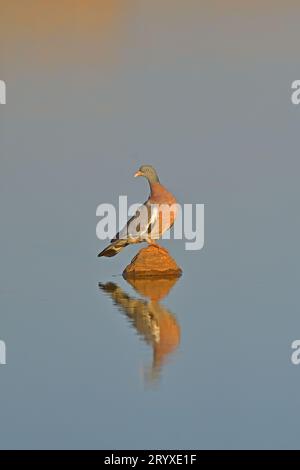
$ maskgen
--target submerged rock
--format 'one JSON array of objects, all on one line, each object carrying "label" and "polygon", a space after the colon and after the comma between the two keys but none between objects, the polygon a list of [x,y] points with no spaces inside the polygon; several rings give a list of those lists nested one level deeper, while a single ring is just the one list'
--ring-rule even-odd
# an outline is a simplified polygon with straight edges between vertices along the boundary
[{"label": "submerged rock", "polygon": [[181,269],[170,255],[167,250],[161,247],[149,245],[148,247],[142,248],[125,269],[122,275],[126,278],[142,278],[159,277],[163,278],[168,277],[179,277],[182,273]]}]

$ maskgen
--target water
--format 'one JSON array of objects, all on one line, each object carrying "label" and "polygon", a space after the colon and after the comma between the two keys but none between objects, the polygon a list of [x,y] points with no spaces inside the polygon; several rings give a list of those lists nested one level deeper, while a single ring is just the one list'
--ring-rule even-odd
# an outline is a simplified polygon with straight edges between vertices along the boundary
[{"label": "water", "polygon": [[[29,6],[17,14],[7,3],[1,16],[0,42],[3,55],[0,76],[7,84],[7,104],[0,107],[1,133],[0,211],[1,215],[0,340],[6,344],[6,365],[0,364],[1,402],[0,448],[298,448],[300,368],[291,364],[291,342],[300,337],[299,304],[299,168],[298,147],[299,109],[290,102],[290,85],[299,71],[296,63],[299,30],[294,6],[272,4],[272,12],[253,1],[244,10],[216,8],[191,1],[189,10],[176,2],[154,0],[129,7],[92,11],[84,5],[71,13],[63,1],[39,22]],[[148,191],[145,181],[131,177],[143,162],[155,165],[162,180],[181,202],[205,203],[205,243],[202,251],[186,251],[183,240],[162,241],[184,272],[174,285],[131,285],[121,277],[122,272],[139,247],[129,247],[113,259],[98,259],[97,254],[106,244],[96,239],[96,206],[102,202],[118,203],[119,194],[127,194],[129,203],[145,201]]]},{"label": "water", "polygon": [[144,377],[147,384],[156,383],[162,372],[161,370],[168,356],[178,348],[180,341],[180,326],[175,315],[161,304],[161,300],[166,297],[178,279],[174,278],[163,278],[161,279],[133,279],[129,282],[140,296],[138,297],[130,295],[118,285],[112,282],[104,284],[99,283],[99,288],[110,296],[120,312],[124,314],[128,319],[131,325],[152,349],[152,360],[151,365],[144,370]]}]

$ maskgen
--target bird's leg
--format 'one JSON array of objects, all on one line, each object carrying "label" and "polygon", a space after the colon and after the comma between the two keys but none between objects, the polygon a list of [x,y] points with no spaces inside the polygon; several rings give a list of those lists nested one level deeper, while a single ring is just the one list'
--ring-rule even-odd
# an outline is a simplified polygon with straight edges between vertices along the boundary
[{"label": "bird's leg", "polygon": [[166,253],[168,253],[168,250],[165,248],[154,242],[154,240],[150,238],[147,238],[146,240],[148,244],[152,246],[157,248],[157,249]]}]

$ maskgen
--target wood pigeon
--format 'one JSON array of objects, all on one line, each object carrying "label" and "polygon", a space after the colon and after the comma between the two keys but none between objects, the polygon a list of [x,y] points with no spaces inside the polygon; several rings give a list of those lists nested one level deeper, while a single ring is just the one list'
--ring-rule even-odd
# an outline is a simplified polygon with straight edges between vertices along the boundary
[{"label": "wood pigeon", "polygon": [[143,176],[148,180],[150,187],[150,195],[146,202],[141,206],[137,210],[133,217],[129,219],[127,224],[111,241],[110,245],[106,247],[103,251],[98,254],[99,257],[113,257],[128,245],[137,243],[146,242],[156,247],[160,250],[166,251],[164,248],[156,244],[154,240],[158,239],[173,225],[178,212],[177,202],[175,198],[160,182],[156,171],[152,165],[142,165],[134,176]]}]

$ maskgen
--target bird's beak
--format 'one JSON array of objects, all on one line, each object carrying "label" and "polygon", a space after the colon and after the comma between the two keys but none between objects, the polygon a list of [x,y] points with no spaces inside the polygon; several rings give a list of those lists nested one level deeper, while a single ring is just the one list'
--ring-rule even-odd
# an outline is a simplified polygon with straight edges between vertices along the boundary
[{"label": "bird's beak", "polygon": [[138,170],[134,175],[134,177],[141,176],[143,175],[141,171]]}]

